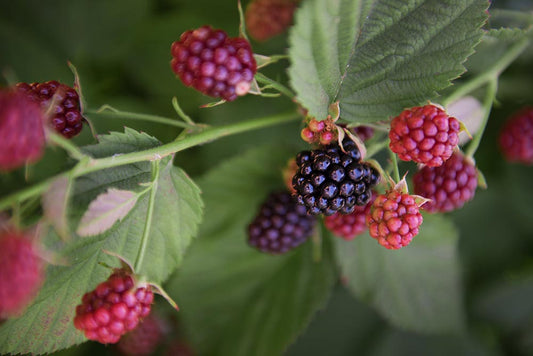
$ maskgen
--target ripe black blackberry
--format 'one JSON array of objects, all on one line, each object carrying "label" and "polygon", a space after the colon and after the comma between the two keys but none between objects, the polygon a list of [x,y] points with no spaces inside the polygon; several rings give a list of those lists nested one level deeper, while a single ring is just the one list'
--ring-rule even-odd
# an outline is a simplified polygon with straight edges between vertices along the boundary
[{"label": "ripe black blackberry", "polygon": [[51,109],[49,107],[54,99],[54,107],[52,107],[49,122],[58,133],[69,139],[79,134],[83,127],[83,117],[81,113],[81,107],[79,95],[75,89],[66,85],[53,80],[42,83],[17,83],[18,90],[24,93],[31,99],[40,104],[41,108],[47,111]]},{"label": "ripe black blackberry", "polygon": [[288,192],[276,192],[270,194],[261,207],[258,214],[248,228],[248,240],[249,244],[263,252],[274,254],[283,254],[305,242],[312,233],[316,220],[315,217],[308,215],[304,206],[298,204],[292,195]]},{"label": "ripe black blackberry", "polygon": [[298,167],[297,173],[294,175],[292,183],[299,203],[306,206],[308,213],[313,215],[322,214],[329,216],[339,211],[343,214],[349,214],[353,212],[356,205],[363,206],[368,203],[372,196],[371,189],[379,182],[380,178],[378,171],[366,163],[361,161],[361,153],[353,141],[345,139],[343,143],[344,152],[337,144],[310,151],[303,151],[298,154],[296,160]]},{"label": "ripe black blackberry", "polygon": [[204,26],[197,29],[184,32],[177,41],[173,42],[171,49],[172,58],[171,65],[172,69],[186,86],[190,86],[207,95],[214,97],[220,97],[227,101],[233,101],[239,96],[245,95],[250,89],[253,78],[257,70],[257,65],[249,42],[243,38],[229,38],[223,30],[214,29],[209,26]]}]

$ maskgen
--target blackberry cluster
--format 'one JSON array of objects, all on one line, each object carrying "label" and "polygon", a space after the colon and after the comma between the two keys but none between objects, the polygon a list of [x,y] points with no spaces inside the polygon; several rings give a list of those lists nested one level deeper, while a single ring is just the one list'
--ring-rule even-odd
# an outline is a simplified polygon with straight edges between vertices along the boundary
[{"label": "blackberry cluster", "polygon": [[150,286],[137,286],[131,274],[123,270],[116,270],[106,281],[99,284],[96,289],[85,294],[82,298],[82,303],[76,307],[76,315],[74,319],[74,326],[83,332],[88,339],[107,344],[117,343],[122,335],[136,328],[140,321],[149,315],[153,301],[153,293]]},{"label": "blackberry cluster", "polygon": [[332,215],[338,211],[344,214],[350,214],[355,210],[355,206],[364,206],[369,202],[372,196],[371,188],[378,184],[380,177],[378,171],[369,165],[361,161],[361,154],[353,141],[345,139],[343,143],[343,149],[337,145],[330,145],[323,148],[310,151],[301,151],[296,158],[298,169],[292,181],[296,194],[299,203],[306,206],[308,213],[313,215],[322,214],[327,216]]},{"label": "blackberry cluster", "polygon": [[262,205],[258,214],[248,228],[248,240],[249,244],[263,252],[274,254],[283,254],[305,242],[312,233],[316,221],[315,217],[308,215],[304,206],[298,204],[289,192],[279,192],[270,194],[266,200]]},{"label": "blackberry cluster", "polygon": [[55,81],[50,81],[42,83],[18,83],[17,87],[19,91],[23,92],[36,102],[40,104],[41,108],[48,111],[52,99],[56,102],[52,109],[49,121],[56,131],[66,138],[71,138],[77,135],[81,132],[83,125],[83,117],[81,113],[81,108],[79,96],[75,89]]},{"label": "blackberry cluster", "polygon": [[254,76],[257,70],[257,65],[249,42],[242,38],[229,38],[223,30],[214,29],[209,26],[204,26],[197,29],[184,32],[178,41],[173,42],[171,49],[172,58],[171,65],[172,69],[186,86],[190,86],[207,95],[214,97],[220,97],[227,101],[233,101],[239,96],[245,95],[249,90]]}]

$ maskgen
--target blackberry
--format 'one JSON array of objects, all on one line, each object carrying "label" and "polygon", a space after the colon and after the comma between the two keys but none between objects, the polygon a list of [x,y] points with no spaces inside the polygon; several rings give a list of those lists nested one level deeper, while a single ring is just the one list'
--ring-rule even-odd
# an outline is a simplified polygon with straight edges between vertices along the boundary
[{"label": "blackberry", "polygon": [[505,158],[510,162],[517,162],[528,165],[533,164],[533,107],[526,107],[512,115],[502,128],[499,135],[499,144]]},{"label": "blackberry", "polygon": [[350,140],[344,140],[343,145],[344,151],[337,145],[331,145],[311,151],[303,151],[298,154],[296,160],[298,167],[297,173],[294,175],[292,183],[299,203],[306,206],[308,213],[313,215],[322,214],[329,216],[339,211],[343,214],[349,214],[354,211],[356,205],[363,206],[367,204],[372,195],[371,189],[380,181],[380,174],[372,167],[361,160],[361,154],[354,142]]},{"label": "blackberry", "polygon": [[[38,103],[45,112],[50,112],[49,123],[53,126],[55,130],[66,138],[71,138],[79,134],[83,127],[83,117],[81,113],[81,106],[79,96],[75,89],[55,81],[50,81],[42,83],[18,83],[17,88],[33,100]],[[54,107],[49,108],[53,101]]]},{"label": "blackberry", "polygon": [[29,99],[25,95],[12,90],[0,90],[0,171],[9,171],[20,167],[27,163],[32,163],[40,159],[44,152],[45,145],[44,118],[38,104]]},{"label": "blackberry", "polygon": [[258,214],[248,227],[248,243],[263,252],[274,254],[283,254],[305,242],[312,233],[316,221],[315,217],[308,215],[305,207],[297,203],[293,196],[287,192],[276,192],[270,194],[261,207]]},{"label": "blackberry", "polygon": [[257,68],[251,47],[248,41],[242,38],[229,38],[223,30],[214,29],[209,26],[204,26],[197,29],[184,32],[177,41],[173,42],[171,49],[172,58],[171,67],[174,72],[186,86],[192,87],[209,96],[222,98],[227,101],[233,101],[239,96],[245,95],[249,90]]}]

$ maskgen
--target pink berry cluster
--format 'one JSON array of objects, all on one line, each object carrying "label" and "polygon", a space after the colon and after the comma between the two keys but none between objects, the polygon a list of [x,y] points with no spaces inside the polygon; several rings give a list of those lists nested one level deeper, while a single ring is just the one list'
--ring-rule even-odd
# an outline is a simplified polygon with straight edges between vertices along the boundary
[{"label": "pink berry cluster", "polygon": [[337,127],[331,118],[327,117],[325,120],[319,121],[314,118],[310,119],[306,127],[302,129],[301,134],[301,138],[305,141],[309,143],[318,143],[321,145],[326,146],[337,139],[338,135],[337,131]]},{"label": "pink berry cluster", "polygon": [[76,314],[74,320],[74,326],[83,332],[88,339],[107,344],[117,343],[123,334],[136,328],[140,321],[149,315],[153,301],[153,294],[150,286],[144,285],[137,285],[132,275],[124,269],[115,271],[107,280],[99,284],[96,289],[85,294],[82,298],[82,303],[76,307]]},{"label": "pink berry cluster", "polygon": [[348,241],[352,240],[357,236],[364,232],[367,228],[366,223],[366,215],[368,215],[372,204],[376,197],[373,193],[371,200],[364,206],[356,206],[354,211],[349,214],[343,214],[338,212],[330,216],[326,216],[324,219],[324,224],[327,229],[336,235]]},{"label": "pink berry cluster", "polygon": [[247,7],[245,14],[245,21],[248,32],[252,38],[258,41],[265,41],[284,32],[291,24],[293,19],[293,15],[297,5],[296,1],[290,0],[253,0]]},{"label": "pink berry cluster", "polygon": [[245,95],[250,90],[252,81],[257,70],[257,65],[249,42],[243,38],[231,38],[222,30],[213,28],[209,26],[204,26],[197,29],[184,32],[177,41],[173,42],[171,49],[172,58],[171,67],[174,72],[186,86],[191,86],[206,95],[213,97],[219,97],[227,101],[233,101],[239,96]]},{"label": "pink berry cluster", "polygon": [[525,107],[511,116],[504,125],[499,136],[499,143],[501,150],[508,161],[522,163],[528,165],[533,164],[533,107]]},{"label": "pink berry cluster", "polygon": [[22,312],[37,294],[44,280],[44,264],[35,245],[25,233],[16,231],[11,229],[0,233],[0,319],[15,316]]},{"label": "pink berry cluster", "polygon": [[20,167],[27,163],[31,163],[37,161],[43,155],[45,143],[44,124],[44,117],[39,105],[35,103],[22,93],[11,90],[0,90],[0,171],[9,171]]}]

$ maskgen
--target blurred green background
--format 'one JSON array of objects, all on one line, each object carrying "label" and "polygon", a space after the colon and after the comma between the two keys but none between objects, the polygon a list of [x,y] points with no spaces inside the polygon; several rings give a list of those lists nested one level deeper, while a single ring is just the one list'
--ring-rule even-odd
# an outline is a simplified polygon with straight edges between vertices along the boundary
[{"label": "blurred green background", "polygon": [[[533,168],[506,163],[497,149],[497,133],[507,116],[524,105],[533,105],[533,50],[529,50],[502,75],[498,95],[499,103],[494,109],[476,159],[487,180],[489,189],[478,189],[475,200],[450,215],[458,225],[461,234],[459,246],[462,265],[469,331],[467,335],[424,336],[392,328],[369,307],[356,300],[340,285],[335,290],[326,308],[317,315],[309,327],[286,352],[290,355],[533,355]],[[247,96],[225,105],[201,110],[200,105],[214,101],[182,85],[170,70],[170,45],[185,30],[207,24],[223,29],[233,36],[238,35],[237,1],[197,0],[16,0],[0,0],[0,83],[45,81],[55,79],[70,85],[74,81],[66,61],[71,61],[79,71],[88,108],[95,109],[106,103],[122,110],[176,117],[169,100],[176,96],[184,110],[198,122],[217,125],[285,111],[294,106],[288,99]],[[299,139],[299,124],[292,124],[230,137],[180,153],[176,161],[195,179],[215,165],[256,145],[274,142],[288,143]],[[122,129],[124,125],[149,133],[164,142],[172,140],[178,131],[156,124],[94,117],[94,125],[99,133]],[[66,158],[60,151],[49,150],[46,165],[37,165],[30,173],[30,184],[63,169]],[[279,36],[265,43],[253,43],[254,52],[266,55],[287,53],[287,36]],[[0,196],[22,188],[21,171],[0,177]],[[533,2],[529,0],[493,1],[492,7],[533,11]],[[114,349],[88,343],[60,354],[114,353]],[[287,61],[283,61],[265,70],[267,75],[285,82]],[[74,141],[81,146],[92,141],[88,128]]]}]

